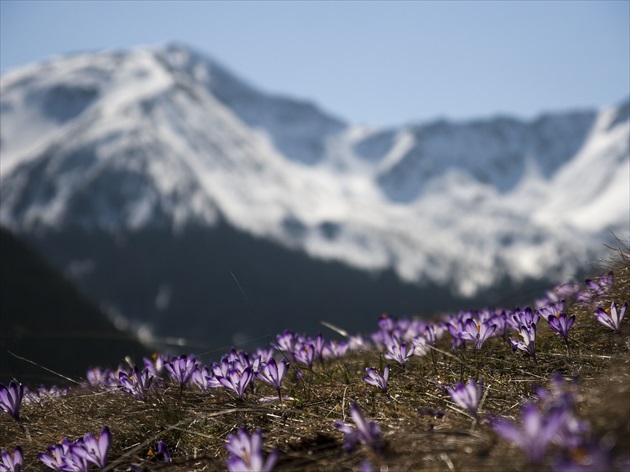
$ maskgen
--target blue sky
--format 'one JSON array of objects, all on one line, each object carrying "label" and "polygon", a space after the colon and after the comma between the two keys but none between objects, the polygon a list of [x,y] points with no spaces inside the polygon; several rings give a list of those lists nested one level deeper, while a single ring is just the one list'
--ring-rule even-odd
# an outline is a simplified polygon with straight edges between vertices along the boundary
[{"label": "blue sky", "polygon": [[174,40],[190,45],[218,60],[238,75],[266,91],[312,100],[328,111],[355,124],[396,125],[438,118],[464,119],[501,113],[530,118],[543,111],[609,105],[628,97],[630,93],[630,1],[555,2],[319,2],[53,1],[0,1],[0,69],[5,70],[50,56],[78,51],[133,47]]}]

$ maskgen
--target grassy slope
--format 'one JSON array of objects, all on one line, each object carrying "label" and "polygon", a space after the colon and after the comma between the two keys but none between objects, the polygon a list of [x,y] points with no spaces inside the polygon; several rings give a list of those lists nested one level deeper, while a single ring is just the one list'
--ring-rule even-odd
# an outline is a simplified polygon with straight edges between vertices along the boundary
[{"label": "grassy slope", "polygon": [[[186,388],[181,397],[176,386],[154,392],[145,404],[121,392],[104,392],[76,389],[64,397],[24,406],[22,416],[29,435],[24,434],[8,415],[0,415],[0,448],[8,449],[19,443],[24,448],[28,470],[47,470],[35,457],[64,436],[75,439],[87,432],[97,433],[107,423],[114,435],[109,465],[123,471],[129,463],[141,463],[158,440],[166,441],[172,451],[173,463],[143,462],[145,470],[225,470],[226,452],[223,445],[227,435],[243,424],[251,431],[260,426],[265,436],[265,449],[279,448],[282,453],[275,470],[357,470],[363,460],[369,457],[377,470],[442,471],[547,470],[553,452],[549,452],[543,468],[531,467],[521,451],[496,435],[488,424],[487,414],[517,418],[523,401],[532,396],[532,384],[548,386],[552,371],[579,377],[578,411],[581,418],[589,422],[594,435],[612,445],[614,456],[621,461],[630,451],[630,314],[623,319],[621,336],[595,322],[592,306],[570,303],[566,311],[577,318],[569,337],[572,350],[569,357],[560,337],[549,330],[544,320],[540,321],[537,340],[538,366],[521,352],[513,353],[505,341],[493,337],[479,350],[451,351],[448,334],[439,344],[434,357],[412,357],[405,370],[393,367],[389,383],[393,401],[361,380],[366,366],[383,366],[382,352],[372,351],[352,354],[337,362],[329,361],[324,370],[319,366],[297,381],[291,368],[283,385],[283,392],[298,400],[263,405],[257,401],[260,397],[274,395],[275,391],[257,381],[255,393],[247,392],[244,401],[238,401],[224,389],[203,393],[193,387]],[[368,417],[381,426],[386,444],[383,455],[377,456],[363,446],[351,455],[342,451],[343,435],[333,427],[333,421],[347,418],[350,400],[359,403]],[[450,385],[482,375],[487,386],[478,423],[459,411],[436,381]],[[630,262],[620,256],[598,272],[614,270],[615,283],[611,294],[597,303],[608,307],[613,299],[619,305],[629,298]],[[420,414],[419,407],[443,409],[447,413],[441,418]]]}]

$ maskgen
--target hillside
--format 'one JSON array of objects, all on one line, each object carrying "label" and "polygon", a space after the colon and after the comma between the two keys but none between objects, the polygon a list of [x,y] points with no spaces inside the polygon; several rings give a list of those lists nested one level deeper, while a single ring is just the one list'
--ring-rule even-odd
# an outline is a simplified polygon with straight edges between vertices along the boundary
[{"label": "hillside", "polygon": [[67,281],[50,267],[37,253],[4,228],[0,228],[0,382],[4,383],[15,377],[36,387],[40,382],[48,385],[69,383],[63,376],[75,379],[84,378],[86,366],[116,363],[128,355],[139,359],[150,352],[132,334],[117,329],[95,304],[84,297]]},{"label": "hillside", "polygon": [[[380,317],[369,337],[350,336],[340,342],[287,330],[279,333],[268,351],[247,352],[235,350],[147,360],[134,371],[131,366],[93,370],[91,379],[59,396],[26,396],[18,415],[0,414],[0,448],[12,452],[18,444],[23,450],[24,466],[30,470],[48,470],[42,460],[59,465],[86,457],[101,470],[194,470],[337,471],[364,470],[489,471],[625,471],[630,460],[629,316],[615,321],[627,308],[630,264],[627,246],[606,262],[583,285],[561,285],[535,304],[521,309],[469,310],[432,320]],[[551,328],[557,320],[575,320],[561,336]],[[100,433],[100,445],[90,457],[80,453]],[[288,361],[286,376],[270,370],[272,357],[278,366]],[[258,428],[264,438],[248,439]],[[459,382],[473,386],[465,394]]]}]

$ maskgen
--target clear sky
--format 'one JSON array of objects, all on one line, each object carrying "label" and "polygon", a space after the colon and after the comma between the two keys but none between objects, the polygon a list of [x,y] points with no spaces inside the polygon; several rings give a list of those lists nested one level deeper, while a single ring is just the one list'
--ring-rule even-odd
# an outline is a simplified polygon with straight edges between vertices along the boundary
[{"label": "clear sky", "polygon": [[54,55],[78,51],[133,47],[175,40],[203,51],[261,90],[312,100],[328,111],[355,124],[398,125],[441,117],[461,119],[504,113],[528,118],[544,111],[615,104],[630,95],[630,1],[618,1],[390,2],[321,2],[53,1],[0,1],[0,68],[4,70]]}]

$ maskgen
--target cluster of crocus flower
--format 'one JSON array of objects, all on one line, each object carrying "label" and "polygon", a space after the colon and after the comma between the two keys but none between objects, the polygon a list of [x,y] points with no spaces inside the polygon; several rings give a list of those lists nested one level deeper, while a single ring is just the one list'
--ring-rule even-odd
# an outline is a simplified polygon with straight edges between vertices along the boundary
[{"label": "cluster of crocus flower", "polygon": [[25,384],[22,403],[25,404],[41,402],[66,395],[69,391],[69,387],[58,387],[54,385],[50,387],[47,387],[41,384],[37,389],[33,389],[26,385]]},{"label": "cluster of crocus flower", "polygon": [[484,342],[493,335],[497,328],[497,324],[492,324],[488,321],[475,320],[469,317],[464,323],[463,330],[455,334],[462,339],[472,341],[474,344],[475,349],[480,350]]},{"label": "cluster of crocus flower", "polygon": [[229,472],[270,472],[274,467],[278,457],[277,449],[265,457],[262,448],[263,442],[263,438],[261,430],[257,429],[250,435],[245,427],[240,427],[236,435],[229,434],[225,443],[225,447],[230,455],[227,460],[226,464]]},{"label": "cluster of crocus flower", "polygon": [[212,371],[216,380],[223,386],[228,389],[233,391],[239,399],[243,398],[246,389],[255,376],[255,372],[259,367],[261,361],[257,358],[255,362],[250,361],[249,355],[244,352],[232,349],[228,354],[221,359],[220,363],[214,363],[212,366]]},{"label": "cluster of crocus flower", "polygon": [[235,367],[230,367],[225,373],[225,375],[216,375],[217,380],[225,387],[235,392],[238,398],[242,400],[245,390],[254,377],[251,367],[242,367],[237,366]]},{"label": "cluster of crocus flower", "polygon": [[326,340],[321,333],[315,338],[304,336],[296,333],[290,330],[284,330],[283,333],[277,335],[273,347],[280,351],[287,357],[312,369],[313,363],[317,360],[323,365],[325,359],[332,359],[342,357],[350,347],[350,343],[345,341],[330,340]]},{"label": "cluster of crocus flower", "polygon": [[541,318],[540,310],[532,310],[529,306],[521,310],[517,308],[514,312],[509,313],[506,318],[506,323],[515,330],[520,338],[516,340],[510,337],[509,341],[513,351],[519,350],[523,351],[532,357],[535,363],[537,363],[535,344],[536,336],[537,326]]},{"label": "cluster of crocus flower", "polygon": [[0,472],[21,472],[24,465],[23,451],[20,446],[16,446],[12,453],[7,452],[5,449],[0,452]]},{"label": "cluster of crocus flower", "polygon": [[146,401],[152,387],[163,385],[169,381],[179,386],[181,393],[186,385],[194,385],[203,391],[223,387],[236,393],[238,398],[243,398],[247,388],[256,379],[272,385],[278,392],[289,365],[284,359],[277,361],[273,358],[274,351],[270,349],[258,349],[254,355],[232,349],[217,362],[213,362],[210,366],[206,366],[193,355],[185,355],[169,357],[164,355],[153,355],[151,359],[143,358],[144,369],[136,367],[130,370],[120,367],[115,371],[96,368],[90,368],[87,373],[87,382],[91,387],[107,389],[117,389],[129,394],[142,401]]},{"label": "cluster of crocus flower", "polygon": [[114,372],[109,369],[103,369],[99,367],[89,368],[86,374],[86,379],[89,385],[96,387],[103,387],[108,388],[115,384],[117,380]]},{"label": "cluster of crocus flower", "polygon": [[415,355],[425,355],[429,347],[435,345],[435,341],[441,337],[443,330],[441,326],[423,321],[404,318],[400,319],[393,318],[386,314],[382,314],[378,322],[379,330],[372,334],[371,338],[378,348],[383,348],[404,342],[408,345],[420,345],[424,346],[423,352],[414,352]]},{"label": "cluster of crocus flower", "polygon": [[508,338],[509,344],[514,351],[521,350],[528,354],[537,362],[535,342],[537,326],[541,318],[547,320],[551,329],[561,335],[568,349],[568,339],[569,331],[575,322],[575,315],[569,316],[563,311],[564,301],[552,301],[538,309],[517,307],[513,310],[498,309],[494,310],[486,309],[478,311],[464,311],[449,315],[441,321],[431,323],[422,321],[392,318],[383,314],[379,320],[379,330],[371,335],[376,346],[385,349],[384,357],[395,361],[404,368],[408,360],[413,356],[425,356],[446,331],[451,335],[453,350],[465,349],[470,342],[475,350],[481,350],[485,342],[492,337],[504,339],[508,329],[515,331],[520,339]]},{"label": "cluster of crocus flower", "polygon": [[181,357],[173,357],[170,361],[165,363],[164,367],[169,374],[172,380],[179,384],[180,390],[184,388],[185,385],[189,383],[194,372],[198,371],[198,364],[195,358],[191,356],[182,355]]},{"label": "cluster of crocus flower", "polygon": [[99,435],[86,434],[74,442],[64,437],[60,443],[48,448],[48,453],[42,453],[38,454],[39,459],[47,466],[57,471],[70,472],[88,472],[90,464],[94,464],[97,468],[102,469],[106,466],[111,442],[111,435],[108,427],[106,425],[102,430]]},{"label": "cluster of crocus flower", "polygon": [[[588,464],[587,470],[609,470],[608,466],[611,462],[610,455],[594,444],[587,434],[589,426],[575,415],[575,383],[566,382],[559,373],[552,376],[550,392],[540,387],[536,389],[537,402],[529,401],[522,406],[520,427],[515,422],[505,418],[494,418],[491,423],[493,428],[498,434],[523,450],[532,464],[539,465],[543,462],[550,445],[554,444],[566,453],[560,462],[563,470],[582,470],[582,465]],[[580,454],[566,454],[570,451],[581,451]]]},{"label": "cluster of crocus flower", "polygon": [[118,375],[118,385],[123,391],[132,395],[139,400],[146,402],[149,389],[155,377],[149,373],[148,369],[144,369],[140,373],[136,367],[130,372],[120,371]]}]

